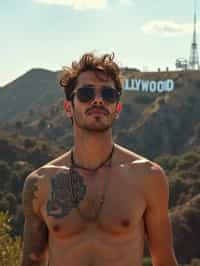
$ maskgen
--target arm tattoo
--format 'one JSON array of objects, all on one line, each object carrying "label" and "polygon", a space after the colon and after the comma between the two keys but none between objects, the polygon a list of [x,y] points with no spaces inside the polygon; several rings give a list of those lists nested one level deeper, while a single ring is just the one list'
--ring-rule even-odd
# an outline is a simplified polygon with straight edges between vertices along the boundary
[{"label": "arm tattoo", "polygon": [[52,216],[56,218],[62,218],[67,215],[72,211],[72,209],[77,207],[84,198],[86,194],[87,187],[84,183],[83,176],[81,176],[78,172],[73,169],[70,169],[69,173],[61,172],[52,177],[51,184],[51,192],[50,197],[47,204],[47,212],[49,216]]},{"label": "arm tattoo", "polygon": [[37,197],[35,194],[38,190],[37,183],[37,177],[31,176],[29,178],[28,176],[25,182],[23,193],[23,204],[25,215],[31,213],[32,213],[33,207],[33,200],[38,198]]},{"label": "arm tattoo", "polygon": [[45,256],[48,239],[48,231],[47,227],[40,217],[34,212],[33,207],[33,201],[38,199],[35,194],[38,190],[37,186],[37,182],[38,178],[33,176],[29,176],[25,182],[23,194],[23,202],[25,218],[24,233],[24,244],[23,253],[22,266],[45,266],[46,264]]}]

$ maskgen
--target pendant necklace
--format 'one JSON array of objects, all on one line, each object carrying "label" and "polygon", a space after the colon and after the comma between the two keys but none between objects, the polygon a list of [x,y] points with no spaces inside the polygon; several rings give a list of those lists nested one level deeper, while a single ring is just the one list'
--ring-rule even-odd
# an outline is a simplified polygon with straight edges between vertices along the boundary
[{"label": "pendant necklace", "polygon": [[[112,159],[114,151],[114,144],[113,144],[111,152],[107,158],[97,167],[92,169],[81,166],[74,162],[73,150],[71,150],[71,155],[70,157],[71,161],[70,174],[69,172],[70,177],[72,194],[73,200],[79,213],[80,217],[84,220],[88,222],[92,222],[96,221],[99,216],[100,213],[105,201],[105,198],[108,186],[108,178],[105,179],[104,188],[103,187],[103,192],[98,203],[95,207],[94,214],[90,215],[82,212],[80,208],[77,203],[81,201],[79,199],[80,197],[79,192],[76,188],[76,180],[80,180],[81,178],[83,181],[83,178],[76,169],[76,168],[80,169],[85,170],[94,174],[98,170],[104,166],[109,162],[109,168],[111,165]],[[85,186],[81,189],[86,192],[87,188],[83,182],[82,186]]]}]

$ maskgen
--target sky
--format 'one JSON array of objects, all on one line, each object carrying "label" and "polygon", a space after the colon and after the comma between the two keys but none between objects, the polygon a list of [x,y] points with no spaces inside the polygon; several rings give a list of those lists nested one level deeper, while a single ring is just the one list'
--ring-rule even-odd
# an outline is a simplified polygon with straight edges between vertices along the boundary
[{"label": "sky", "polygon": [[[192,40],[193,16],[194,3],[190,0],[73,0],[0,0],[0,87],[5,85],[31,69],[36,68],[42,68],[54,71],[61,70],[63,66],[70,66],[72,61],[77,60],[86,52],[95,52],[99,54],[115,52],[116,62],[122,67],[135,67],[145,71],[155,71],[159,68],[164,71],[168,66],[171,70],[175,69],[175,59],[182,57],[188,59],[190,54],[190,48]],[[200,0],[197,0],[197,40],[200,48]]]}]

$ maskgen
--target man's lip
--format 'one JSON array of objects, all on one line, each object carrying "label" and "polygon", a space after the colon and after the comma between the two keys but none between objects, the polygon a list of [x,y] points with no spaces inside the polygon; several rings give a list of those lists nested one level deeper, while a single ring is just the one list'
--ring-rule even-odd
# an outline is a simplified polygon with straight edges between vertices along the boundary
[{"label": "man's lip", "polygon": [[105,113],[106,112],[98,111],[91,111],[87,113],[90,114],[88,115],[95,114],[100,115],[104,115]]},{"label": "man's lip", "polygon": [[107,113],[105,111],[101,110],[94,109],[89,111],[88,110],[88,114],[101,114],[105,115]]}]

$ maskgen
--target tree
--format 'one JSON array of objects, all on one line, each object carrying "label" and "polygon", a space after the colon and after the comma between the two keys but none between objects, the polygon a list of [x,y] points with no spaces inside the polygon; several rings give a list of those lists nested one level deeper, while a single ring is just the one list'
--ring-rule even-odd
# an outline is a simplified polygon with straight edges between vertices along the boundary
[{"label": "tree", "polygon": [[7,213],[0,212],[0,265],[3,266],[19,266],[20,264],[21,256],[22,242],[20,237],[12,238],[9,234],[11,230],[10,221],[10,219]]},{"label": "tree", "polygon": [[33,148],[35,144],[35,140],[29,138],[25,138],[24,141],[24,145],[26,149],[30,149]]},{"label": "tree", "polygon": [[47,117],[43,115],[41,119],[39,121],[38,125],[38,129],[41,130],[45,129],[47,124],[47,120],[48,118]]},{"label": "tree", "polygon": [[5,185],[5,184],[9,178],[10,176],[10,171],[11,171],[9,166],[7,162],[5,161],[0,160],[0,184],[1,190]]},{"label": "tree", "polygon": [[16,128],[17,133],[20,133],[21,129],[22,131],[23,126],[23,122],[21,121],[16,121],[15,126],[15,130]]}]

